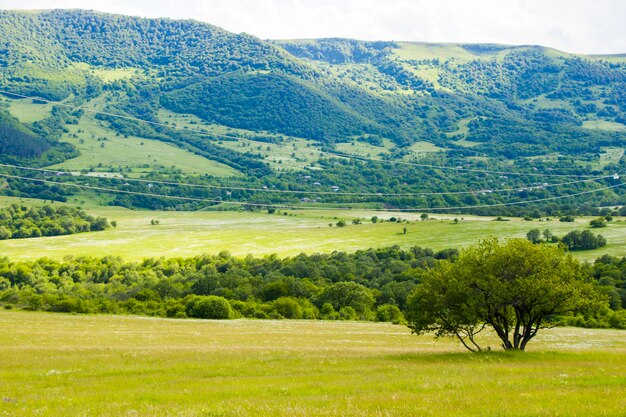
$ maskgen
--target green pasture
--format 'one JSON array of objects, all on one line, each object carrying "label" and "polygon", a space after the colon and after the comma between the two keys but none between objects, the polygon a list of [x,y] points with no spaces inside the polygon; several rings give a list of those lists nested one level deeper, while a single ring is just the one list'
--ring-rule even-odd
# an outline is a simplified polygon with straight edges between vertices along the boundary
[{"label": "green pasture", "polygon": [[620,123],[609,121],[597,119],[595,120],[587,120],[583,122],[583,127],[589,129],[596,129],[617,132],[622,132],[626,131],[626,126]]},{"label": "green pasture", "polygon": [[10,416],[380,416],[622,416],[626,405],[626,340],[624,331],[562,328],[542,331],[524,353],[493,352],[473,355],[449,340],[435,341],[430,335],[415,337],[405,326],[369,322],[269,321],[238,320],[226,321],[175,320],[117,316],[82,316],[24,312],[0,311],[0,415]]},{"label": "green pasture", "polygon": [[602,147],[599,156],[598,168],[602,168],[610,164],[618,164],[624,155],[625,150],[624,148],[610,147]]},{"label": "green pasture", "polygon": [[393,51],[394,55],[403,60],[431,60],[435,59],[446,60],[453,59],[461,62],[465,62],[478,58],[458,44],[434,43],[408,42],[398,42],[398,48]]},{"label": "green pasture", "polygon": [[143,71],[138,68],[111,68],[91,66],[85,63],[75,63],[73,66],[78,69],[90,71],[92,75],[96,76],[105,82],[111,82],[129,79],[143,75]]},{"label": "green pasture", "polygon": [[76,158],[71,159],[52,167],[67,170],[80,170],[93,169],[99,171],[105,171],[111,168],[122,168],[126,175],[136,175],[154,170],[175,167],[189,174],[206,174],[223,177],[237,175],[238,171],[224,164],[210,160],[177,147],[160,141],[131,136],[127,137],[118,135],[102,126],[92,117],[87,115],[82,117],[78,125],[67,125],[69,132],[63,136],[62,140],[73,144],[82,154]]},{"label": "green pasture", "polygon": [[418,141],[413,144],[408,148],[414,156],[421,157],[428,156],[429,154],[444,151],[446,150],[429,142],[422,141]]},{"label": "green pasture", "polygon": [[[45,256],[58,259],[68,255],[83,255],[96,256],[115,255],[130,260],[138,260],[148,257],[194,256],[204,253],[215,254],[224,250],[236,256],[278,254],[282,256],[292,256],[302,252],[307,253],[340,251],[351,252],[361,249],[398,245],[402,247],[421,246],[437,250],[453,247],[465,247],[483,238],[498,236],[503,238],[524,237],[531,228],[550,229],[553,234],[561,236],[572,230],[582,230],[588,227],[589,218],[582,218],[573,223],[564,223],[557,220],[528,222],[518,219],[502,222],[489,217],[430,214],[435,219],[419,221],[419,213],[384,213],[363,209],[355,210],[288,210],[269,215],[265,212],[216,211],[182,212],[135,211],[113,207],[90,207],[86,208],[89,213],[117,221],[118,226],[105,231],[64,236],[5,240],[0,242],[0,254],[16,260],[32,259]],[[607,227],[593,230],[607,237],[608,245],[600,249],[574,253],[577,258],[591,261],[606,253],[618,256],[626,256],[626,222],[617,219]],[[398,216],[409,221],[400,223],[385,221],[374,224],[369,220],[375,215],[385,220]],[[18,198],[0,198],[0,205],[20,201]],[[338,220],[345,220],[347,227],[336,227]],[[361,219],[362,224],[352,225],[352,219]],[[158,225],[151,225],[152,219],[160,221]],[[454,225],[453,218],[460,220]]]},{"label": "green pasture", "polygon": [[368,143],[355,140],[348,142],[343,142],[335,144],[335,149],[340,153],[352,155],[356,155],[362,157],[370,157],[377,158],[389,152],[395,145],[388,139],[383,139],[383,146],[375,146]]},{"label": "green pasture", "polygon": [[[101,122],[97,121],[90,115],[84,115],[78,125],[67,125],[68,133],[64,134],[61,140],[71,143],[81,152],[80,156],[51,167],[53,168],[75,170],[87,170],[106,171],[112,168],[122,168],[126,175],[135,176],[158,169],[175,167],[188,174],[206,174],[221,177],[240,175],[238,171],[224,164],[210,160],[183,149],[160,141],[131,136],[123,137],[104,127]],[[9,111],[22,122],[30,123],[46,118],[50,113],[53,104],[38,104],[29,99],[7,100],[9,104]],[[94,100],[85,107],[100,109],[100,100]],[[114,78],[130,74],[124,73],[109,75]]]},{"label": "green pasture", "polygon": [[6,100],[9,104],[9,112],[23,123],[31,123],[42,120],[50,115],[52,110],[53,104],[47,103],[42,104],[38,103],[34,103],[32,99],[20,99],[18,100]]},{"label": "green pasture", "polygon": [[[318,147],[314,146],[314,141],[266,132],[258,132],[242,129],[231,128],[226,126],[207,123],[196,116],[188,114],[180,114],[162,109],[158,111],[159,119],[180,129],[200,130],[215,135],[223,139],[218,142],[220,146],[242,153],[249,152],[262,155],[265,160],[274,170],[301,170],[316,162],[323,154]],[[275,139],[276,144],[254,139],[260,135]]]}]

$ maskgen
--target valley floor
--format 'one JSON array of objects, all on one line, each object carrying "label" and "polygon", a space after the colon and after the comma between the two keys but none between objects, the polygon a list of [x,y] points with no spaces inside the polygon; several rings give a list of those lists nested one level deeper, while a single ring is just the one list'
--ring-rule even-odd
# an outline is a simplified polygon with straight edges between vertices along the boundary
[{"label": "valley floor", "polygon": [[[185,257],[229,251],[236,256],[277,254],[281,256],[293,256],[303,252],[308,253],[340,251],[351,252],[361,249],[398,245],[404,248],[418,246],[439,250],[452,247],[458,248],[468,246],[481,239],[495,236],[503,238],[522,237],[531,229],[549,230],[560,237],[571,231],[588,229],[590,218],[578,218],[574,223],[564,223],[555,218],[548,221],[513,219],[509,221],[494,221],[494,217],[431,214],[431,220],[420,221],[420,213],[385,213],[363,210],[300,211],[291,210],[274,214],[226,211],[182,212],[135,211],[114,207],[82,206],[88,213],[117,221],[118,226],[102,232],[86,233],[64,236],[8,240],[0,241],[0,253],[14,260],[26,260],[41,257],[60,259],[66,256],[120,256],[127,260],[139,260],[150,257]],[[607,228],[591,229],[607,238],[608,246],[596,250],[573,252],[581,260],[592,261],[604,254],[626,256],[626,220],[617,217]],[[42,201],[2,197],[0,204],[20,203],[42,205]],[[409,221],[400,223],[387,221],[394,216]],[[386,221],[373,224],[370,220],[373,215]],[[341,219],[347,224],[344,228],[335,225]],[[353,219],[360,219],[362,224],[352,224]],[[151,224],[153,220],[158,220],[158,225]]]},{"label": "valley floor", "polygon": [[320,416],[469,416],[622,416],[626,406],[626,340],[624,331],[562,328],[541,332],[526,353],[511,354],[498,351],[497,342],[492,340],[493,352],[471,355],[450,340],[434,341],[431,336],[412,336],[406,327],[379,323],[299,321],[216,321],[176,320],[115,316],[83,316],[10,311],[0,311],[0,415],[9,416]]}]

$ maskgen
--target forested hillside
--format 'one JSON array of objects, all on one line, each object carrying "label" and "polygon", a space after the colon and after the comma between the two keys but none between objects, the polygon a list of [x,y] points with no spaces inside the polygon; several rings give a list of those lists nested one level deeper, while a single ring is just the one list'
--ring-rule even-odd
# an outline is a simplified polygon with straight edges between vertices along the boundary
[{"label": "forested hillside", "polygon": [[[221,180],[221,185],[304,189],[311,194],[279,199],[259,193],[234,193],[255,202],[298,202],[302,198],[323,201],[310,183],[341,186],[346,191],[360,192],[377,185],[376,193],[408,192],[417,194],[407,199],[365,199],[389,207],[433,207],[503,203],[550,196],[539,188],[523,195],[494,196],[484,190],[545,185],[548,179],[477,175],[461,171],[452,178],[448,173],[417,166],[410,168],[369,161],[367,170],[375,172],[367,178],[360,172],[344,172],[355,163],[337,159],[336,153],[368,158],[500,171],[600,176],[624,171],[623,150],[626,145],[626,59],[618,56],[579,56],[537,46],[430,44],[399,42],[365,42],[343,39],[265,41],[246,34],[234,34],[206,23],[164,19],[146,19],[75,10],[35,12],[0,11],[0,90],[4,92],[0,114],[0,160],[47,167],[91,150],[83,143],[92,139],[104,151],[109,136],[157,139],[226,165],[244,174],[245,178]],[[37,102],[15,105],[16,95],[40,98],[52,108],[36,121],[29,112]],[[175,202],[160,203],[151,198],[118,197],[123,204],[147,207],[181,206]],[[626,202],[620,189],[610,189],[597,198],[608,206]],[[471,196],[419,197],[418,193],[477,190]],[[151,166],[143,175],[173,179],[174,170]],[[123,167],[103,163],[84,166],[84,170],[124,172]],[[599,184],[581,183],[570,191],[585,192]],[[18,191],[26,189],[24,182],[12,181]],[[214,196],[224,200],[235,198],[233,194]],[[178,178],[193,181],[214,181],[210,179]],[[314,180],[302,182],[303,175]]]}]

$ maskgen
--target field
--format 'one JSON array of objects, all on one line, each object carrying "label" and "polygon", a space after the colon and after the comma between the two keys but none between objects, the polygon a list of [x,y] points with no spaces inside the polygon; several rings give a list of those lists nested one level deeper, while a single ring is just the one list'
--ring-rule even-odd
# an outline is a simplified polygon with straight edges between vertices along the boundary
[{"label": "field", "polygon": [[6,100],[9,104],[9,109],[10,113],[24,123],[32,123],[43,119],[49,116],[53,107],[52,104],[35,104],[31,99],[25,99],[23,100]]},{"label": "field", "polygon": [[68,126],[70,132],[61,139],[74,144],[81,153],[79,157],[68,160],[51,168],[70,170],[94,169],[100,171],[113,167],[131,171],[131,176],[147,172],[162,167],[168,168],[175,167],[186,173],[197,174],[207,174],[217,176],[229,176],[238,175],[237,171],[226,165],[205,158],[163,142],[137,137],[124,137],[116,135],[98,125],[90,116],[83,116],[80,123],[75,126]]},{"label": "field", "polygon": [[[218,142],[220,146],[242,153],[249,152],[262,155],[265,160],[274,170],[300,170],[316,162],[323,154],[313,141],[266,132],[256,132],[248,130],[231,128],[220,125],[210,124],[193,115],[175,113],[161,109],[158,114],[161,121],[183,129],[203,130],[222,138],[232,140],[222,140]],[[275,143],[269,143],[265,141],[255,140],[259,136],[272,139]]]},{"label": "field", "polygon": [[0,414],[4,416],[337,416],[474,416],[622,416],[626,405],[626,340],[624,331],[561,328],[542,332],[522,355],[496,351],[478,355],[466,352],[451,340],[434,341],[431,336],[412,336],[405,326],[360,322],[254,321],[246,320],[220,321],[174,320],[116,316],[79,316],[24,312],[0,311]]},{"label": "field", "polygon": [[[277,254],[281,256],[292,256],[302,252],[308,253],[342,251],[351,252],[361,249],[398,245],[402,247],[421,246],[438,250],[446,248],[467,246],[482,238],[497,236],[504,238],[523,237],[532,228],[549,229],[559,237],[570,231],[587,229],[590,218],[579,219],[574,223],[564,223],[557,220],[528,222],[518,219],[500,222],[488,217],[430,214],[434,219],[420,222],[418,213],[407,214],[388,213],[365,210],[292,210],[275,214],[226,211],[180,212],[133,211],[120,208],[86,206],[87,213],[103,216],[118,222],[118,226],[105,231],[64,236],[0,241],[0,253],[16,261],[45,256],[60,259],[67,255],[89,255],[94,256],[117,255],[129,260],[138,260],[148,257],[194,256],[204,253],[214,254],[226,250],[237,256]],[[606,253],[621,256],[626,255],[626,222],[618,218],[606,228],[593,230],[607,237],[608,245],[600,249],[574,253],[577,258],[591,261]],[[409,223],[384,222],[373,225],[369,219],[374,215],[387,220],[393,216],[400,216]],[[21,201],[20,199],[3,197],[0,201],[0,206]],[[346,220],[347,226],[342,228],[334,226],[340,220]],[[362,225],[351,224],[354,218],[362,219]],[[29,204],[43,204],[32,200],[22,200]],[[159,220],[159,225],[151,225],[151,219]],[[458,225],[452,222],[455,217],[459,219]],[[405,226],[408,233],[402,233]]]},{"label": "field", "polygon": [[[136,176],[156,169],[176,167],[186,173],[199,175],[206,174],[222,177],[240,175],[238,171],[224,164],[201,157],[181,148],[160,141],[137,137],[123,137],[106,128],[91,115],[83,115],[78,125],[67,125],[68,132],[60,140],[74,144],[81,153],[79,157],[68,160],[52,167],[57,169],[106,171],[112,168],[122,168],[128,176]],[[44,118],[50,114],[52,104],[35,104],[30,98],[21,100],[7,100],[10,105],[9,109],[11,113],[23,122],[30,123]]]}]

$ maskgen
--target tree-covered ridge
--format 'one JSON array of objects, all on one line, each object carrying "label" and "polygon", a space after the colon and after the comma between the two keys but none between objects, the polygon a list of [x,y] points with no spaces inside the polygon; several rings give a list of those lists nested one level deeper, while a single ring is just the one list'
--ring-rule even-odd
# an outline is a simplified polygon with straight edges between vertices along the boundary
[{"label": "tree-covered ridge", "polygon": [[[321,92],[315,92],[308,86],[294,78],[269,74],[230,74],[218,77],[165,94],[161,100],[163,106],[176,112],[193,114],[205,120],[229,126],[235,125],[248,129],[259,129],[274,132],[280,132],[299,137],[332,141],[373,129],[370,123],[358,114],[350,114],[331,98]],[[241,109],[248,109],[243,115]]]},{"label": "tree-covered ridge", "polygon": [[[538,47],[508,47],[488,45],[462,45],[457,49],[467,52],[461,59],[452,54],[426,60],[427,53],[403,53],[404,45],[393,42],[366,42],[343,39],[266,42],[247,35],[236,35],[205,23],[164,19],[145,19],[75,10],[55,10],[35,13],[2,12],[0,23],[0,46],[2,84],[20,92],[58,99],[75,95],[79,100],[99,96],[103,90],[124,88],[179,102],[191,91],[196,99],[176,109],[187,111],[201,104],[203,117],[233,127],[276,131],[287,134],[310,132],[308,137],[332,143],[354,132],[358,134],[377,133],[403,146],[418,140],[454,145],[446,134],[454,130],[462,119],[477,117],[499,120],[512,126],[526,119],[539,139],[551,135],[551,127],[570,129],[564,134],[587,135],[593,143],[601,132],[584,130],[579,127],[581,121],[594,117],[620,123],[624,118],[624,108],[620,86],[624,83],[625,63],[570,55]],[[467,139],[481,144],[473,150],[487,155],[511,157],[511,152],[504,154],[496,145],[507,137],[502,132],[488,128],[488,143],[480,136],[470,134]],[[134,68],[142,71],[136,77],[123,81],[107,81],[96,76],[89,68]],[[562,136],[558,147],[548,146],[549,151],[563,152],[571,141]],[[285,110],[276,122],[276,113],[266,110],[278,107]],[[522,146],[524,137],[517,136],[511,142]],[[538,104],[534,100],[551,100],[550,105]],[[426,49],[446,46],[423,44]],[[530,149],[534,156],[543,149]]]},{"label": "tree-covered ridge", "polygon": [[102,231],[109,227],[109,223],[105,217],[94,217],[78,209],[66,206],[58,207],[47,205],[40,207],[31,207],[13,204],[5,208],[0,208],[0,239],[24,238],[65,235],[93,231]]},{"label": "tree-covered ridge", "polygon": [[[344,191],[409,192],[416,196],[375,200],[389,208],[463,206],[481,202],[489,204],[552,196],[558,193],[538,188],[513,194],[484,194],[482,190],[540,185],[544,180],[456,174],[452,176],[437,170],[373,163],[368,166],[326,157],[346,142],[379,145],[383,159],[431,163],[437,165],[503,170],[548,172],[572,175],[599,175],[624,171],[622,159],[599,163],[607,147],[618,149],[626,146],[624,68],[625,59],[576,56],[540,47],[510,47],[498,45],[446,45],[328,39],[299,41],[265,41],[246,35],[236,35],[202,22],[147,19],[73,10],[37,12],[0,12],[0,89],[55,100],[66,104],[163,124],[163,109],[197,116],[202,120],[184,128],[165,127],[99,114],[96,122],[84,111],[55,106],[50,116],[33,123],[22,123],[20,129],[46,139],[51,148],[45,152],[31,152],[29,161],[19,161],[12,155],[25,153],[19,141],[7,140],[0,161],[45,166],[78,155],[72,144],[55,142],[76,123],[95,124],[117,136],[135,136],[161,140],[232,167],[247,177],[227,179],[220,185],[293,188],[315,191],[298,172],[288,172],[269,163],[270,159],[244,146],[226,146],[221,140],[238,141],[241,133],[215,134],[205,129],[203,122],[227,129],[246,129],[244,134],[305,141],[312,162],[303,169],[320,184],[341,186]],[[316,196],[273,196],[239,192],[228,195],[193,193],[186,196],[228,200],[249,198],[256,203],[294,203],[305,197],[322,202],[341,203],[349,199],[337,197],[332,201]],[[117,202],[136,207],[171,207],[184,205],[145,197],[119,196]],[[14,195],[42,196],[49,191],[11,180]],[[410,147],[420,141],[436,145],[440,153],[417,157]],[[613,206],[625,203],[619,188],[602,192],[601,202]],[[475,195],[449,195],[420,198],[418,192],[475,190]],[[572,213],[579,210],[568,201],[542,213]],[[593,183],[561,188],[559,194],[591,190]],[[520,214],[514,207],[494,214]],[[109,165],[100,170],[116,171],[122,168]],[[52,195],[63,195],[59,187]],[[193,181],[216,181],[212,178]]]},{"label": "tree-covered ridge", "polygon": [[[7,40],[3,53],[6,64],[17,64],[27,60],[35,60],[62,67],[73,62],[83,62],[96,66],[119,67],[137,67],[145,69],[161,68],[162,76],[186,76],[194,74],[214,75],[241,69],[252,70],[262,70],[279,69],[291,72],[298,72],[299,65],[283,51],[251,36],[234,34],[208,24],[190,20],[147,19],[79,10],[52,10],[35,13],[2,11],[0,15],[2,23],[3,38]],[[32,44],[24,35],[24,31],[31,31],[32,38],[47,37],[42,46]],[[45,47],[48,52],[47,56],[41,54]]]},{"label": "tree-covered ridge", "polygon": [[368,63],[375,62],[390,54],[392,49],[398,45],[393,42],[365,42],[349,39],[334,38],[330,39],[309,40],[289,41],[275,41],[275,43],[283,48],[296,57],[318,61],[323,61],[332,64]]}]

